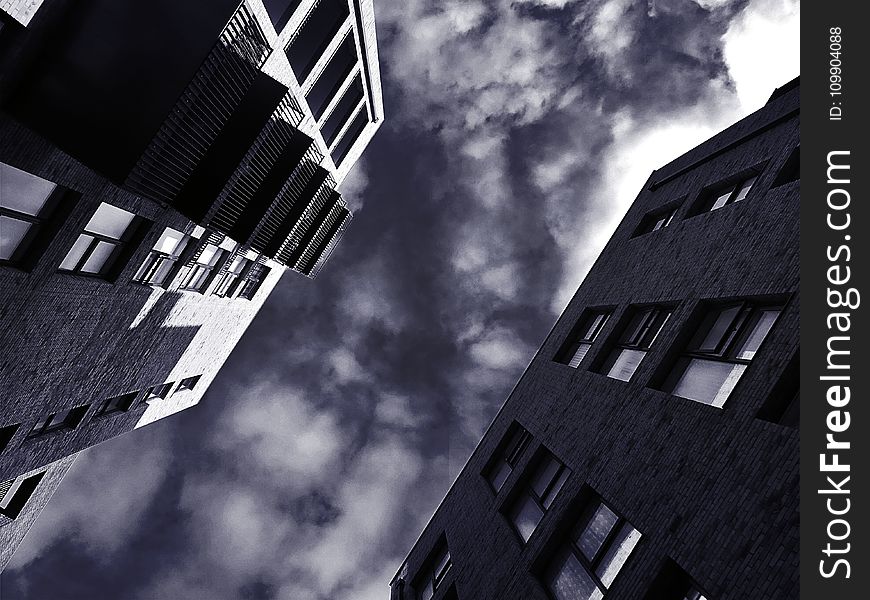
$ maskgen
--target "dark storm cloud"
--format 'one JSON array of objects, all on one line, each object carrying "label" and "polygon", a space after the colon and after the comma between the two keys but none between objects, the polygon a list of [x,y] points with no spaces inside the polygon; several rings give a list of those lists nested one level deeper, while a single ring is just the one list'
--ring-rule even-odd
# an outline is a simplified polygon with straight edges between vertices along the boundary
[{"label": "dark storm cloud", "polygon": [[[110,588],[112,598],[214,600],[244,597],[290,599],[387,598],[387,585],[404,555],[650,170],[738,115],[722,38],[741,13],[742,3],[521,1],[376,2],[387,120],[342,191],[359,209],[349,231],[316,282],[287,273],[198,407],[88,452],[34,529],[35,543],[21,550],[6,578],[3,598],[93,598]],[[76,591],[60,592],[55,574],[75,554]],[[146,457],[114,470],[106,465],[116,455]],[[125,574],[106,583],[106,564]],[[120,487],[105,499],[99,483]]]}]

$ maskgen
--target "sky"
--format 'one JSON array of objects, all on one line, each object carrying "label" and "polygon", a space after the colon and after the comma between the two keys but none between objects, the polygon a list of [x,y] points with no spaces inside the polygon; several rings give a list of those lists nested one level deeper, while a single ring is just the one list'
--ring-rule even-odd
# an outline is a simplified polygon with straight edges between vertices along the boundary
[{"label": "sky", "polygon": [[775,88],[799,74],[799,3],[786,0],[727,1],[529,0],[375,0],[386,121],[341,188],[356,217],[317,280],[286,273],[198,406],[83,452],[4,572],[0,592],[2,600],[387,600],[390,579],[651,171],[762,105]]}]

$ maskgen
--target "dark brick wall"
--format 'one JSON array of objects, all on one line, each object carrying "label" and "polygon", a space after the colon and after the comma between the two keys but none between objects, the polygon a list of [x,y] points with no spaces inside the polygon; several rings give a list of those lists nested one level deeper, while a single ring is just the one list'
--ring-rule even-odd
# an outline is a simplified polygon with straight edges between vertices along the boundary
[{"label": "dark brick wall", "polygon": [[[174,210],[133,195],[117,187],[7,117],[0,115],[0,161],[48,179],[75,192],[74,207],[30,272],[0,264],[0,427],[21,422],[20,428],[0,456],[0,482],[18,475],[197,403],[282,273],[275,267],[252,301],[170,289],[162,290],[130,281],[166,225],[181,231],[191,231],[195,225]],[[145,217],[152,222],[114,283],[93,277],[58,272],[57,267],[102,200]],[[204,375],[194,391],[181,393],[149,406],[139,401],[130,411],[94,417],[95,410],[105,398],[200,374]],[[48,413],[88,403],[92,406],[82,424],[76,430],[62,430],[32,440],[25,437],[35,422]]]},{"label": "dark brick wall", "polygon": [[[577,515],[578,500],[590,487],[640,531],[642,538],[605,597],[614,600],[642,599],[668,556],[678,563],[713,600],[797,598],[798,592],[798,430],[758,419],[757,414],[799,345],[798,253],[799,182],[771,189],[771,184],[799,139],[798,90],[793,90],[663,168],[653,173],[408,557],[398,576],[411,581],[439,536],[445,532],[454,565],[438,599],[454,581],[460,599],[546,599],[548,595],[534,574]],[[669,364],[700,302],[707,299],[774,295],[787,301],[783,313],[721,410],[649,387]],[[571,477],[525,547],[501,512],[536,450],[531,447],[496,497],[481,473],[513,419],[520,423],[572,470]],[[603,358],[603,348],[630,304],[672,302],[676,310],[628,384],[588,370]],[[552,361],[586,307],[613,306],[615,311],[578,369]],[[706,187],[761,163],[764,169],[746,200],[689,218],[691,208]],[[672,224],[660,231],[632,237],[644,214],[683,198]]]}]

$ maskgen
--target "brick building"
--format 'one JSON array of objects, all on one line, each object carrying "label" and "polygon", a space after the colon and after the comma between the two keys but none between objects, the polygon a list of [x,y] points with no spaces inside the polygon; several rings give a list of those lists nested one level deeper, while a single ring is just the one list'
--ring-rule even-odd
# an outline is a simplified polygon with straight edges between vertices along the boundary
[{"label": "brick building", "polygon": [[796,598],[798,594],[799,88],[796,80],[776,90],[765,106],[652,174],[391,582],[392,600],[470,599],[755,600]]},{"label": "brick building", "polygon": [[43,3],[11,0],[0,4],[0,373],[0,569],[4,566],[80,450],[197,404],[285,269],[315,278],[351,219],[350,211],[337,189],[383,120],[372,0],[212,0],[194,3],[159,0],[119,4],[114,0],[47,0]]}]

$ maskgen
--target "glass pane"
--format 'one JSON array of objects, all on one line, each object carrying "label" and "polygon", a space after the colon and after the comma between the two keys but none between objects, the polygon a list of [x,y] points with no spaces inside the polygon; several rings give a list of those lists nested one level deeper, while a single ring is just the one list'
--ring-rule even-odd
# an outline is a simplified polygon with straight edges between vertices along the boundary
[{"label": "glass pane", "polygon": [[696,349],[708,352],[716,352],[727,333],[733,322],[741,310],[740,305],[720,310],[704,339]]},{"label": "glass pane", "polygon": [[493,488],[497,491],[499,491],[512,471],[511,467],[501,460],[499,460],[497,464],[494,465],[489,474],[488,478]]},{"label": "glass pane", "polygon": [[204,265],[213,266],[217,261],[220,255],[218,246],[211,244],[207,244],[197,260],[197,262]]},{"label": "glass pane", "polygon": [[752,177],[745,181],[740,187],[733,201],[737,202],[745,199],[749,192],[757,177]]},{"label": "glass pane", "polygon": [[624,523],[621,529],[612,543],[607,550],[597,568],[596,573],[599,577],[601,581],[606,587],[610,586],[642,535],[628,523]]},{"label": "glass pane", "polygon": [[547,488],[556,476],[561,465],[554,457],[547,455],[537,467],[533,475],[531,486],[534,491],[539,498],[543,498]]},{"label": "glass pane", "polygon": [[244,266],[246,259],[242,257],[236,256],[231,263],[229,267],[229,272],[236,275],[240,274]]},{"label": "glass pane", "polygon": [[56,187],[53,183],[11,166],[0,162],[0,206],[37,217],[48,197]]},{"label": "glass pane", "polygon": [[88,273],[97,274],[103,271],[108,267],[113,253],[117,246],[110,242],[99,241],[97,245],[80,269],[83,272]]},{"label": "glass pane", "polygon": [[185,244],[184,234],[171,228],[167,227],[161,236],[155,244],[153,248],[159,251],[172,256],[177,257],[183,249]]},{"label": "glass pane", "polygon": [[597,314],[592,320],[589,327],[583,335],[582,339],[592,341],[595,337],[600,329],[607,315],[603,314]]},{"label": "glass pane", "polygon": [[439,558],[439,560],[435,567],[434,572],[434,578],[436,582],[442,580],[447,571],[451,565],[450,562],[450,556],[449,552],[445,551]]},{"label": "glass pane", "polygon": [[763,341],[770,330],[779,314],[780,310],[763,310],[757,322],[751,332],[747,337],[738,350],[737,357],[741,359],[750,360],[752,359]]},{"label": "glass pane", "polygon": [[66,270],[73,270],[81,259],[94,238],[85,234],[81,234],[76,241],[60,265],[60,268]]},{"label": "glass pane", "polygon": [[522,494],[517,500],[512,508],[511,515],[511,519],[524,541],[528,541],[537,526],[543,517],[543,512],[528,494]]},{"label": "glass pane", "polygon": [[609,377],[628,382],[632,376],[646,353],[645,351],[634,350],[630,349],[616,350],[619,354],[607,374]]},{"label": "glass pane", "polygon": [[420,592],[418,596],[420,600],[429,600],[433,597],[434,593],[433,583],[431,579],[426,581],[423,588]]},{"label": "glass pane", "polygon": [[568,365],[572,367],[578,367],[587,353],[592,344],[585,343],[580,343],[577,348],[573,355],[569,361]]},{"label": "glass pane", "polygon": [[597,507],[594,512],[580,531],[576,541],[578,546],[581,551],[590,561],[594,559],[604,541],[616,523],[618,518],[605,504],[599,501]]},{"label": "glass pane", "polygon": [[160,260],[159,266],[148,282],[156,285],[162,285],[170,272],[174,264],[172,261],[164,258]]},{"label": "glass pane", "polygon": [[692,358],[689,362],[673,392],[675,395],[707,404],[717,407],[722,407],[745,369],[746,365]]},{"label": "glass pane", "polygon": [[127,211],[106,203],[101,203],[94,215],[93,215],[84,229],[89,232],[95,233],[116,239],[120,239],[134,218],[134,214]]},{"label": "glass pane", "polygon": [[563,468],[560,472],[556,481],[550,488],[546,494],[542,499],[542,503],[545,508],[548,509],[566,481],[570,471],[566,468]]},{"label": "glass pane", "polygon": [[599,600],[604,596],[574,554],[567,549],[563,549],[556,557],[547,570],[545,575],[547,587],[556,600]]},{"label": "glass pane", "polygon": [[10,260],[12,256],[26,235],[32,225],[31,223],[4,216],[0,216],[0,259]]},{"label": "glass pane", "polygon": [[713,211],[725,206],[732,191],[730,188],[729,190],[719,195],[713,204],[710,210]]}]

